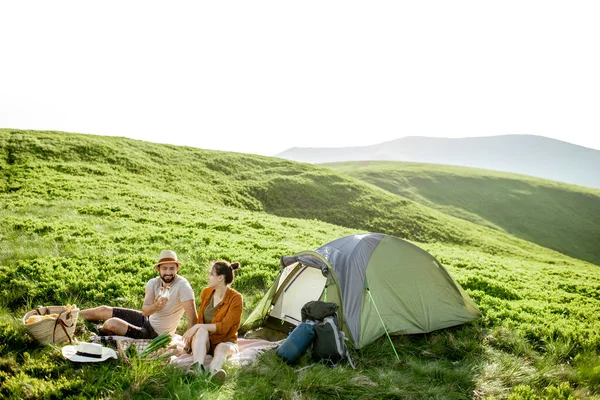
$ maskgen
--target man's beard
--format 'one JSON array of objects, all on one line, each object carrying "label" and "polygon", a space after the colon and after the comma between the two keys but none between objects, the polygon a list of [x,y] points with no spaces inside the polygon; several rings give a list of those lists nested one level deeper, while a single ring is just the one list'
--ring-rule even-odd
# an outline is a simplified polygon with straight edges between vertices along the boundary
[{"label": "man's beard", "polygon": [[171,283],[175,278],[175,276],[174,275],[166,276],[168,277],[161,275],[160,276],[164,283]]}]

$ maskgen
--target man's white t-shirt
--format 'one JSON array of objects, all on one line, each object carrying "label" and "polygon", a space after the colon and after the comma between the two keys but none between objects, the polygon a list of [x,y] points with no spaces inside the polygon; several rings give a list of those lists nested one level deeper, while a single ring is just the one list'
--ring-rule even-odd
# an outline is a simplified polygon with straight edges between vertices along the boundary
[{"label": "man's white t-shirt", "polygon": [[[169,298],[165,306],[161,309],[157,311],[149,317],[149,321],[152,327],[158,335],[167,332],[174,333],[185,310],[182,303],[190,300],[194,300],[194,292],[188,280],[182,276],[178,275],[170,286],[169,293]],[[147,282],[146,289],[154,290],[155,299],[159,296],[159,292],[162,285],[162,278],[156,277]]]}]

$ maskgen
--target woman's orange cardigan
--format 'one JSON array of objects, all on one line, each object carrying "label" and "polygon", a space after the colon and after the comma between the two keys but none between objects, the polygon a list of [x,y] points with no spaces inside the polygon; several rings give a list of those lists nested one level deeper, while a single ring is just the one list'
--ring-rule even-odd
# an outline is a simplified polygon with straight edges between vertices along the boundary
[{"label": "woman's orange cardigan", "polygon": [[[243,306],[243,299],[240,293],[231,288],[228,288],[223,299],[217,307],[214,317],[211,323],[216,325],[216,332],[211,332],[209,336],[210,344],[210,354],[213,354],[216,347],[219,343],[226,342],[230,342],[237,343],[237,332],[241,322]],[[201,302],[198,313],[198,323],[203,323],[203,314],[210,301],[211,296],[216,289],[208,287],[201,292]]]}]

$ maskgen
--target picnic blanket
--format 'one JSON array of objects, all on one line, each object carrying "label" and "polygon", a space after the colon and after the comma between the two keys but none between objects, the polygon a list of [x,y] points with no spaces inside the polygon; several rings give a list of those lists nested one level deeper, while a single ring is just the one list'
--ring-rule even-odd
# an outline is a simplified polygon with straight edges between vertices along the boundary
[{"label": "picnic blanket", "polygon": [[[126,361],[128,358],[127,353],[127,349],[133,345],[136,349],[135,353],[140,354],[148,345],[151,341],[151,339],[134,339],[129,337],[116,335],[112,335],[106,336],[93,334],[91,338],[90,342],[100,344],[109,348],[113,348],[117,353],[118,356]],[[177,350],[170,345],[156,353],[155,356],[161,356],[164,358],[174,355]]]},{"label": "picnic blanket", "polygon": [[[275,348],[281,344],[283,340],[273,342],[260,339],[251,339],[239,338],[237,343],[239,352],[228,358],[225,362],[236,363],[239,365],[245,365],[250,363],[257,358],[260,353],[267,350]],[[115,347],[118,354],[122,357],[128,347],[135,346],[138,354],[144,350],[150,341],[150,339],[133,339],[128,337],[115,335],[109,336],[102,336],[94,335],[91,340],[94,343],[98,343],[110,347]],[[175,334],[167,348],[165,356],[170,356],[170,362],[186,370],[193,362],[192,355],[184,351],[185,343],[181,335]],[[208,368],[213,356],[207,355],[204,361],[204,365]]]},{"label": "picnic blanket", "polygon": [[[226,363],[235,363],[239,365],[245,365],[250,363],[257,358],[260,353],[267,350],[275,348],[283,342],[283,341],[272,342],[260,339],[249,339],[239,338],[237,343],[239,352],[227,358]],[[181,353],[177,355],[171,356],[171,362],[185,369],[189,368],[193,361],[192,355],[184,352],[183,349],[185,344],[184,344],[182,336],[176,334],[173,339],[172,344],[176,344]],[[208,354],[205,358],[203,363],[206,368],[208,368],[213,357]]]}]

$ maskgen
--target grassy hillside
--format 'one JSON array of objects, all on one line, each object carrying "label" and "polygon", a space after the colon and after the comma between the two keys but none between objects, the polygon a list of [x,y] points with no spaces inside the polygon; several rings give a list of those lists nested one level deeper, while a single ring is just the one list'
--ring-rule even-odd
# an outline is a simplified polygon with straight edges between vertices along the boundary
[{"label": "grassy hillside", "polygon": [[387,191],[412,200],[450,215],[499,230],[571,256],[600,265],[600,190],[592,189],[513,174],[460,167],[396,162],[358,162],[327,164],[326,166],[375,185]]},{"label": "grassy hillside", "polygon": [[76,195],[87,206],[93,208],[96,202],[105,203],[107,189],[118,195],[118,200],[111,198],[109,202],[120,202],[117,207],[143,208],[148,199],[164,196],[166,192],[220,206],[228,206],[250,211],[263,211],[277,216],[318,220],[363,231],[377,231],[420,242],[440,241],[465,245],[485,246],[495,253],[521,251],[524,256],[530,252],[526,244],[508,235],[488,235],[488,229],[450,216],[347,176],[320,167],[272,158],[155,144],[120,138],[45,132],[2,130],[0,138],[7,165],[0,188],[20,201],[31,197],[33,201],[71,198]]},{"label": "grassy hillside", "polygon": [[[596,267],[490,229],[457,219],[327,169],[269,158],[146,143],[127,139],[48,132],[0,131],[0,398],[209,398],[455,398],[590,398],[600,395],[600,278]],[[24,313],[37,305],[76,303],[82,308],[105,303],[117,306],[141,308],[144,283],[154,274],[151,267],[161,249],[174,248],[184,263],[181,273],[189,279],[197,294],[206,283],[206,265],[215,257],[243,263],[233,287],[244,294],[246,316],[272,281],[280,256],[317,247],[340,236],[364,230],[397,232],[436,256],[479,305],[484,317],[476,323],[422,335],[392,337],[401,359],[397,360],[384,338],[353,355],[357,370],[344,366],[333,369],[317,365],[299,372],[280,361],[273,353],[267,353],[249,367],[226,366],[231,376],[222,388],[157,362],[124,364],[119,360],[79,367],[61,358],[59,346],[36,347],[19,321]],[[78,338],[84,341],[90,334],[80,330]],[[298,368],[312,363],[305,357]]]}]

